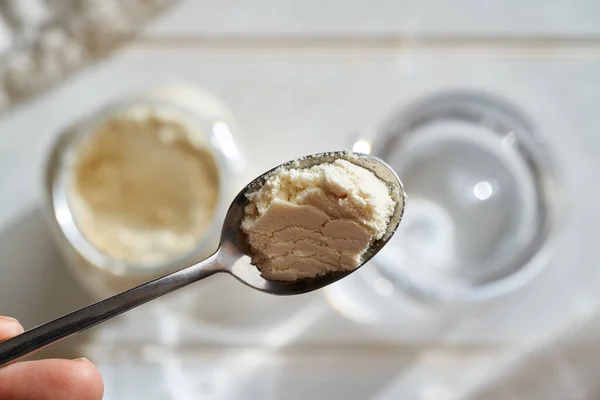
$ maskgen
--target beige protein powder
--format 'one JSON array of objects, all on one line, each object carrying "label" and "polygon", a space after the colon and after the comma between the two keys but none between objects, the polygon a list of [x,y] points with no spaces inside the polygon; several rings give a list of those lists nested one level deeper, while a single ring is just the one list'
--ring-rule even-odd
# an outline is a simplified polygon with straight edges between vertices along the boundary
[{"label": "beige protein powder", "polygon": [[343,159],[338,159],[331,163],[325,163],[305,169],[283,168],[275,171],[259,190],[248,195],[250,202],[246,207],[242,227],[252,251],[252,261],[259,269],[265,279],[284,281],[291,281],[304,278],[312,278],[332,272],[349,271],[357,268],[361,261],[361,257],[371,244],[385,234],[396,204],[387,185],[368,170]]},{"label": "beige protein powder", "polygon": [[84,140],[77,152],[72,182],[69,189],[69,200],[77,226],[90,243],[107,256],[131,264],[154,264],[167,261],[191,251],[205,233],[212,221],[219,195],[219,177],[218,168],[210,149],[198,134],[172,115],[143,107],[115,115],[95,128]]}]

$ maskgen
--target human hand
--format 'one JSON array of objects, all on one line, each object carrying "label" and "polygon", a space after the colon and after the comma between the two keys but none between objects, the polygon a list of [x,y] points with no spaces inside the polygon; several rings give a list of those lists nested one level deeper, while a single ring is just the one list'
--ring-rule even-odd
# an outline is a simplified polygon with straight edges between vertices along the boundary
[{"label": "human hand", "polygon": [[[71,400],[101,400],[103,396],[103,381],[97,367],[86,359],[67,360],[57,359],[19,362],[0,368],[0,400],[54,400],[58,399]],[[6,340],[23,332],[23,328],[16,319],[0,316],[0,342]]]}]

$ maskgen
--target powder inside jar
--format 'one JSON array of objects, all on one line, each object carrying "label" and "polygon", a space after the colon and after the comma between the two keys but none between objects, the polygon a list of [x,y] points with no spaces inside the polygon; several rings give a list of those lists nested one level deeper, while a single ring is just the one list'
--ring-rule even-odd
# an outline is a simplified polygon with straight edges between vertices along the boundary
[{"label": "powder inside jar", "polygon": [[163,262],[191,251],[206,232],[212,221],[219,197],[219,174],[215,159],[201,137],[171,115],[165,115],[149,110],[138,110],[114,116],[100,125],[88,135],[78,150],[69,197],[77,226],[90,243],[103,253],[115,259],[136,264],[153,264]]}]

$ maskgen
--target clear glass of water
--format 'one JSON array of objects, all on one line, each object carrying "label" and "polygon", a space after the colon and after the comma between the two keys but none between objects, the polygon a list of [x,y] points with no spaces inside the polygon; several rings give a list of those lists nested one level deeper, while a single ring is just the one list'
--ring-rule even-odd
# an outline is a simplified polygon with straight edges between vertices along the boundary
[{"label": "clear glass of water", "polygon": [[559,204],[556,173],[548,145],[532,123],[514,106],[500,99],[484,94],[468,92],[448,92],[425,98],[397,114],[369,139],[361,139],[355,143],[355,150],[371,152],[388,162],[397,172],[404,184],[408,195],[404,217],[398,231],[387,246],[367,266],[326,290],[331,304],[343,313],[362,320],[389,320],[394,303],[405,303],[407,298],[445,303],[466,302],[487,299],[515,290],[531,280],[545,265]]}]

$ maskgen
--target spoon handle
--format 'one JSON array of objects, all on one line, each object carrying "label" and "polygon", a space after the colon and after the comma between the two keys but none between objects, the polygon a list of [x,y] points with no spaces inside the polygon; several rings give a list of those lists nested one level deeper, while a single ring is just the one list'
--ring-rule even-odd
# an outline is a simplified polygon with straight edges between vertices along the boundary
[{"label": "spoon handle", "polygon": [[146,283],[134,288],[68,314],[29,330],[7,341],[0,343],[0,367],[8,363],[96,325],[136,307],[218,272],[225,271],[218,261],[218,251],[202,262],[171,274]]}]

